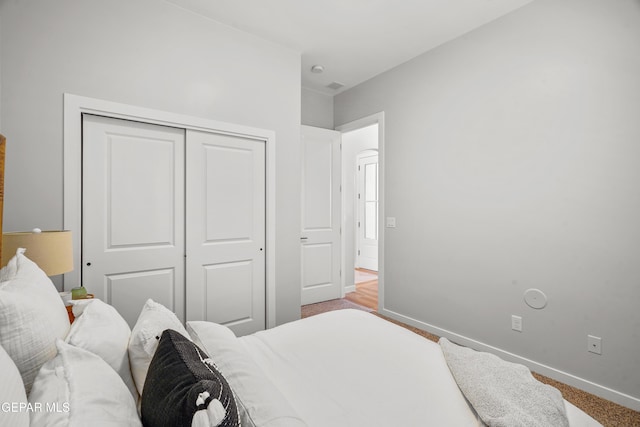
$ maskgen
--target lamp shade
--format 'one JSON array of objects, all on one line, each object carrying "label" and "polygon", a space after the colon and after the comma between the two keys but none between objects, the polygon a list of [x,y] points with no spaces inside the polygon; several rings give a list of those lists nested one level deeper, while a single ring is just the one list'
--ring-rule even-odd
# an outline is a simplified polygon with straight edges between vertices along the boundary
[{"label": "lamp shade", "polygon": [[26,248],[25,256],[35,263],[49,276],[59,275],[73,270],[73,251],[71,231],[43,231],[35,230],[32,232],[16,232],[4,233],[2,237],[2,256],[1,265],[4,266],[15,255],[18,248]]}]

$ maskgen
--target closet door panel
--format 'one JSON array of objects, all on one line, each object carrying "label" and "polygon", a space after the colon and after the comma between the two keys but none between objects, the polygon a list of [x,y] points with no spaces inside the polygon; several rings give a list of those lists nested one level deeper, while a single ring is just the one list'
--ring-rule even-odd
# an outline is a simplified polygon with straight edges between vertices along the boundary
[{"label": "closet door panel", "polygon": [[171,140],[148,139],[136,137],[112,135],[108,143],[107,152],[106,178],[108,239],[107,244],[108,249],[158,246],[175,244],[177,225],[174,221],[175,201],[174,175],[167,172],[175,170],[175,142]]},{"label": "closet door panel", "polygon": [[84,115],[83,124],[82,282],[89,292],[113,305],[132,327],[146,299],[152,298],[176,312],[179,318],[184,319],[184,153],[185,131],[181,129],[97,116]]},{"label": "closet door panel", "polygon": [[[216,264],[203,266],[206,272],[205,284],[205,297],[202,301],[205,305],[204,309],[207,320],[218,323],[235,324],[247,322],[251,322],[254,314],[253,303],[253,276],[254,268],[252,260],[244,260],[235,262]],[[224,294],[224,298],[219,297]]]},{"label": "closet door panel", "polygon": [[187,320],[207,320],[227,325],[239,336],[265,329],[265,141],[242,137],[187,130],[186,171],[186,213],[188,220],[186,226]]},{"label": "closet door panel", "polygon": [[112,305],[117,308],[120,314],[126,319],[133,319],[134,324],[129,321],[131,328],[134,325],[146,300],[150,298],[166,307],[175,307],[175,301],[174,294],[176,287],[175,268],[146,271],[137,271],[124,273],[108,274],[106,277],[106,290]]},{"label": "closet door panel", "polygon": [[213,145],[203,145],[205,174],[205,204],[206,241],[211,243],[220,242],[255,240],[255,231],[253,222],[255,198],[254,188],[256,177],[253,169],[254,157],[254,150],[250,147],[228,147]]}]

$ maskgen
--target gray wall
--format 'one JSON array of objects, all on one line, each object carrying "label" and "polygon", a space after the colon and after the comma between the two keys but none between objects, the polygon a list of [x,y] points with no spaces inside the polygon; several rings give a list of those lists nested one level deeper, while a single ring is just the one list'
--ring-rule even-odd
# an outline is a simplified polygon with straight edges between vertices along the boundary
[{"label": "gray wall", "polygon": [[63,92],[150,108],[274,130],[277,144],[277,220],[276,243],[277,323],[300,318],[299,210],[289,208],[300,204],[299,130],[301,107],[299,54],[186,11],[164,1],[150,0],[127,1],[71,0],[50,1],[42,0],[8,0],[0,3],[1,77],[1,130],[8,138],[5,210],[5,230],[54,229],[62,227],[63,151]]},{"label": "gray wall", "polygon": [[[640,399],[640,137],[640,2],[636,0],[537,0],[526,7],[336,96],[334,108],[336,126],[381,111],[385,112],[386,215],[397,217],[397,228],[385,230],[385,308],[421,322],[498,348]],[[549,304],[541,311],[524,305],[523,292],[533,286],[546,292]],[[587,333],[602,337],[602,356],[587,352]],[[511,331],[510,315],[523,316],[523,332]]]},{"label": "gray wall", "polygon": [[302,88],[301,93],[301,124],[311,126],[334,130],[333,119],[333,96],[317,92],[306,88]]}]

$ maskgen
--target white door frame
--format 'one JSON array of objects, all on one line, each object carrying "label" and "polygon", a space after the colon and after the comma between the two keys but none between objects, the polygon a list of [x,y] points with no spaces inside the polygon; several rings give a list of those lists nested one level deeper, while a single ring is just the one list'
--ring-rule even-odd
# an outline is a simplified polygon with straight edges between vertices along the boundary
[{"label": "white door frame", "polygon": [[[378,312],[382,312],[384,308],[384,247],[385,231],[384,227],[385,209],[385,161],[384,157],[385,153],[384,145],[384,112],[379,112],[344,124],[336,127],[335,129],[343,133],[355,130],[376,124],[378,125],[378,151],[379,159],[378,184],[379,188],[378,235],[378,295]],[[341,264],[342,271],[346,271],[346,255],[343,249]],[[342,230],[346,229],[346,218],[342,214]],[[345,288],[344,273],[341,278],[342,282],[343,294]],[[343,232],[341,245],[345,248],[345,235]],[[344,199],[344,191],[343,194],[343,207],[346,202]],[[342,177],[343,181],[346,177]]]},{"label": "white door frame", "polygon": [[266,145],[266,275],[266,317],[267,329],[276,326],[275,245],[276,228],[275,217],[275,170],[275,132],[272,131],[146,108],[65,93],[63,112],[63,227],[73,232],[72,236],[74,249],[74,270],[64,275],[63,289],[68,289],[80,285],[81,269],[82,159],[82,114],[87,113],[101,116],[181,128],[238,136],[265,141]]}]

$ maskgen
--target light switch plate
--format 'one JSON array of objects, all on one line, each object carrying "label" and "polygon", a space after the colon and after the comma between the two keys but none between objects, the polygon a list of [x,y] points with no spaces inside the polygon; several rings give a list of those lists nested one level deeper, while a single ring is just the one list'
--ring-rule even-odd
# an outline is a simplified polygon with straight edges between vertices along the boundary
[{"label": "light switch plate", "polygon": [[512,324],[512,330],[520,332],[522,332],[522,318],[521,316],[513,315],[511,316]]},{"label": "light switch plate", "polygon": [[396,226],[396,218],[394,217],[387,217],[386,220],[386,227],[389,228],[395,228]]}]

